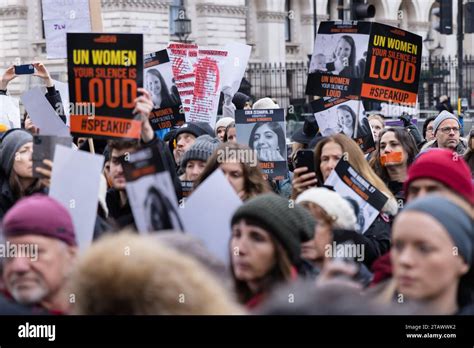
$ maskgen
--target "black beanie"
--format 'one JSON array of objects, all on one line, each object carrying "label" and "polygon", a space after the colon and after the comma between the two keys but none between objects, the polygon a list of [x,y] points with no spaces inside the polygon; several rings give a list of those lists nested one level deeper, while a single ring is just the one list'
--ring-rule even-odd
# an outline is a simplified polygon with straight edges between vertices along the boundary
[{"label": "black beanie", "polygon": [[305,209],[274,193],[265,193],[257,196],[247,201],[237,209],[232,218],[231,225],[233,225],[242,219],[250,219],[260,224],[277,240],[281,243],[282,247],[286,250],[291,261],[294,265],[300,259],[301,249],[301,243],[310,240],[314,236],[315,220]]},{"label": "black beanie", "polygon": [[184,124],[178,129],[177,130],[174,136],[176,140],[180,134],[185,133],[189,133],[195,136],[196,138],[202,135],[206,134],[212,137],[216,137],[214,131],[208,123],[204,122],[189,122]]}]

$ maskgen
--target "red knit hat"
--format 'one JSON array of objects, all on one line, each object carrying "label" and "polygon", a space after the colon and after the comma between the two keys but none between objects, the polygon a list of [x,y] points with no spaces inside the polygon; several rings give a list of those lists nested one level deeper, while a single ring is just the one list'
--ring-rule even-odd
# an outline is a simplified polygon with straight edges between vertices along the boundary
[{"label": "red knit hat", "polygon": [[460,195],[472,204],[474,204],[474,186],[471,177],[470,169],[467,164],[461,156],[449,150],[443,149],[430,149],[424,153],[420,154],[408,170],[407,178],[404,184],[404,191],[407,195],[409,186],[414,180],[424,178],[435,180],[440,182]]},{"label": "red knit hat", "polygon": [[45,195],[36,194],[20,200],[8,211],[3,220],[3,233],[5,237],[9,237],[32,234],[36,235],[40,235],[61,240],[67,244],[73,246],[77,246],[73,223],[69,212],[62,205],[52,198]]}]

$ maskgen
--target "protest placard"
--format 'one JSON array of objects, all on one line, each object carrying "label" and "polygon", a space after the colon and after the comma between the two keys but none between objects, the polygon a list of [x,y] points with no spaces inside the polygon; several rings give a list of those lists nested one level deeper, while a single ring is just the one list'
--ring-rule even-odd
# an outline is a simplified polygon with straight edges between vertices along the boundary
[{"label": "protest placard", "polygon": [[192,181],[181,180],[182,196],[184,198],[185,198],[189,197],[192,192],[194,182]]},{"label": "protest placard", "polygon": [[357,21],[339,22],[331,21],[325,22],[321,22],[316,36],[313,54],[311,59],[306,90],[306,94],[327,97],[341,98],[351,96],[359,96],[365,69],[370,30],[371,27],[369,22]]},{"label": "protest placard", "polygon": [[33,168],[33,177],[43,178],[44,175],[36,171],[36,167],[44,167],[43,160],[46,159],[53,160],[56,147],[57,144],[59,144],[70,148],[72,145],[72,137],[60,137],[48,135],[34,135],[33,142],[33,152],[32,156]]},{"label": "protest placard", "polygon": [[195,78],[195,65],[197,61],[198,51],[198,47],[196,44],[176,43],[173,42],[169,44],[167,49],[170,60],[172,64],[172,71],[181,101],[182,105],[182,110],[184,111],[186,119],[189,118],[194,90]]},{"label": "protest placard", "polygon": [[323,185],[331,187],[342,196],[349,198],[357,202],[359,210],[357,217],[359,232],[363,233],[369,228],[380,212],[388,199],[384,194],[371,184],[346,161],[342,157]]},{"label": "protest placard", "polygon": [[170,174],[163,162],[161,156],[157,147],[147,147],[139,151],[130,154],[124,159],[122,164],[126,181],[126,188],[127,194],[137,228],[140,233],[147,233],[155,231],[175,229],[176,230],[183,231],[183,226],[178,211],[178,203],[172,179]]},{"label": "protest placard", "polygon": [[198,59],[195,68],[195,80],[193,97],[190,109],[189,115],[186,119],[187,122],[204,122],[209,123],[211,127],[215,126],[221,89],[222,70],[226,62],[227,55],[227,51],[222,50],[202,49],[198,49]]},{"label": "protest placard", "polygon": [[70,135],[69,129],[59,117],[58,115],[46,98],[43,90],[39,86],[27,91],[21,96],[21,100],[28,114],[36,127],[39,128],[39,134],[43,135],[68,136]]},{"label": "protest placard", "polygon": [[321,98],[310,103],[316,118],[320,131],[323,136],[329,136],[335,134],[342,133],[353,139],[357,142],[364,153],[372,152],[375,148],[375,144],[369,122],[365,114],[364,108],[361,101],[341,98]]},{"label": "protest placard", "polygon": [[[57,145],[54,156],[50,190],[48,195],[59,201],[69,212],[72,218],[79,247],[81,251],[85,250],[91,245],[97,215],[97,211],[99,196],[99,188],[104,159],[103,155],[97,155],[82,151],[78,151],[61,145]],[[70,184],[72,179],[75,184]]]},{"label": "protest placard", "polygon": [[365,99],[381,101],[403,105],[415,105],[417,100],[418,86],[420,74],[422,49],[422,37],[401,29],[378,23],[372,23],[369,44],[369,49],[367,53],[367,63],[364,79],[361,90],[361,98]]},{"label": "protest placard", "polygon": [[92,28],[89,0],[77,0],[73,1],[55,0],[41,0],[44,26],[44,32],[46,43],[47,59],[67,58],[66,43],[66,32],[91,32]]},{"label": "protest placard", "polygon": [[247,145],[256,152],[257,157],[260,163],[260,167],[263,173],[274,179],[282,179],[288,172],[287,164],[286,129],[283,109],[256,109],[254,110],[236,110],[235,117],[237,141],[238,143]]},{"label": "protest placard", "polygon": [[0,95],[0,124],[4,125],[6,129],[21,128],[20,111],[19,104],[19,100],[10,96]]},{"label": "protest placard", "polygon": [[[224,175],[221,169],[217,169],[192,193],[179,210],[186,232],[202,240],[207,249],[217,257],[227,264],[230,262],[229,257],[230,256],[229,243],[231,235],[231,226],[230,224],[233,214],[242,203],[234,189]],[[215,199],[215,192],[219,192],[219,199]]]},{"label": "protest placard", "polygon": [[232,42],[225,45],[224,51],[228,52],[227,59],[223,67],[222,72],[223,79],[222,82],[222,92],[233,97],[239,89],[246,70],[247,65],[251,52],[251,46],[236,42]]},{"label": "protest placard", "polygon": [[131,114],[135,106],[134,101],[138,96],[137,88],[143,87],[143,34],[90,34],[68,33],[67,38],[69,95],[70,102],[75,104],[93,103],[95,111],[95,115],[71,114],[71,133],[76,136],[111,139],[121,138],[136,139],[140,138],[141,126],[140,116]]},{"label": "protest placard", "polygon": [[174,82],[171,62],[168,56],[167,50],[163,50],[145,55],[144,62],[144,72],[145,88],[149,91],[152,96],[154,107],[149,117],[150,123],[154,130],[161,130],[182,125],[185,121],[185,114],[181,107],[181,103],[178,90]]},{"label": "protest placard", "polygon": [[422,41],[420,36],[401,29],[374,22],[352,21],[329,21],[321,23],[316,38],[308,76],[306,94],[315,95],[325,98],[345,98],[362,100],[368,106],[381,103],[388,104],[390,111],[384,111],[385,116],[400,116],[402,112],[394,107],[404,105],[412,108],[416,105],[421,63]]}]

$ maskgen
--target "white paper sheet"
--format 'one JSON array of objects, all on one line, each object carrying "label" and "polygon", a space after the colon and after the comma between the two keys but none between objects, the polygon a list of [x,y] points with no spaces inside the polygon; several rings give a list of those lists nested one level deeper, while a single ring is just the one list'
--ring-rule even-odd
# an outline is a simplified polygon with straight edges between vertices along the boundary
[{"label": "white paper sheet", "polygon": [[241,81],[244,76],[248,62],[251,52],[251,46],[239,43],[233,42],[227,44],[224,49],[228,54],[227,60],[223,68],[222,74],[223,78],[222,87],[222,91],[232,96],[234,96],[240,87]]},{"label": "white paper sheet", "polygon": [[[231,229],[230,222],[233,214],[242,202],[220,169],[217,169],[214,173],[205,180],[191,195],[184,203],[179,211],[186,232],[202,240],[209,251],[229,265],[230,259],[229,243],[231,235]],[[218,191],[219,197],[217,200],[215,195]]]},{"label": "white paper sheet", "polygon": [[59,201],[70,213],[72,217],[75,229],[76,237],[80,250],[83,251],[90,245],[92,241],[97,212],[99,188],[104,158],[102,155],[96,155],[83,151],[79,151],[57,144],[54,157],[51,184],[49,195]]},{"label": "white paper sheet", "polygon": [[42,0],[44,28],[47,52],[47,59],[67,58],[66,41],[66,32],[91,32],[91,25],[89,4],[89,0],[76,0],[72,1],[56,0]]},{"label": "white paper sheet", "polygon": [[43,135],[70,136],[69,128],[64,124],[46,98],[44,93],[40,86],[27,91],[21,96],[21,100],[31,119],[34,125],[40,129],[40,134]]},{"label": "white paper sheet", "polygon": [[19,100],[10,96],[0,95],[0,123],[8,127],[9,129],[14,128],[21,128],[20,112],[19,105]]}]

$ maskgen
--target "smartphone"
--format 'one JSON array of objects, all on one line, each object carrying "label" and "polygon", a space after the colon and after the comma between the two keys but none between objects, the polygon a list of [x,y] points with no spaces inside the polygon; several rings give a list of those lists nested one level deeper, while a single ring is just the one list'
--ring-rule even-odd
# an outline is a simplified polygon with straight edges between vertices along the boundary
[{"label": "smartphone", "polygon": [[63,137],[43,135],[35,135],[33,139],[33,152],[32,156],[33,168],[33,177],[38,178],[43,178],[44,176],[36,171],[36,167],[44,167],[43,160],[45,159],[54,160],[54,154],[57,143],[68,147],[72,146],[72,137]]},{"label": "smartphone", "polygon": [[309,172],[315,172],[314,158],[314,154],[313,150],[309,149],[301,149],[296,153],[294,163],[295,161],[295,168],[306,167],[307,167]]},{"label": "smartphone", "polygon": [[33,74],[34,72],[34,66],[31,64],[27,64],[25,65],[16,65],[14,66],[15,74],[18,75]]}]

